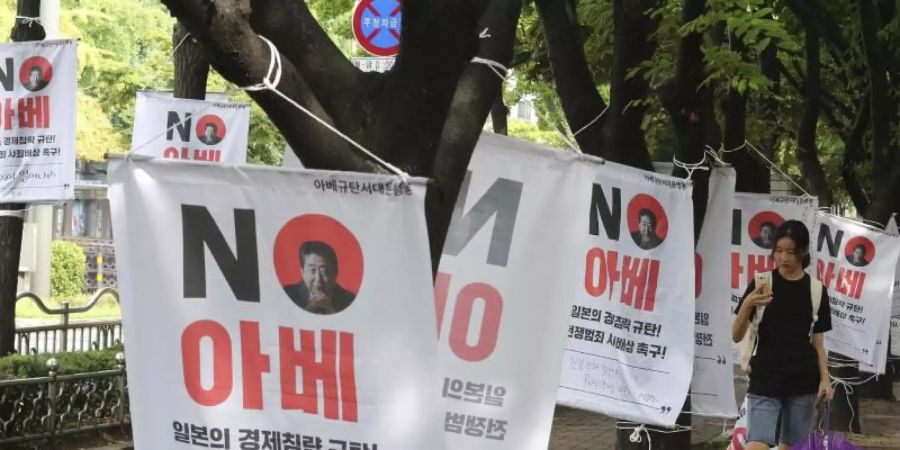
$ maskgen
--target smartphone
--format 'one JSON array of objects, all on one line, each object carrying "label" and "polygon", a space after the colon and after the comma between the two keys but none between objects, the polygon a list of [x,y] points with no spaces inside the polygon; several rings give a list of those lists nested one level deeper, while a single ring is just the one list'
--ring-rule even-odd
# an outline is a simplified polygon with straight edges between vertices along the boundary
[{"label": "smartphone", "polygon": [[771,287],[769,283],[768,277],[764,274],[755,274],[755,287],[762,287],[761,292],[765,294],[771,294]]}]

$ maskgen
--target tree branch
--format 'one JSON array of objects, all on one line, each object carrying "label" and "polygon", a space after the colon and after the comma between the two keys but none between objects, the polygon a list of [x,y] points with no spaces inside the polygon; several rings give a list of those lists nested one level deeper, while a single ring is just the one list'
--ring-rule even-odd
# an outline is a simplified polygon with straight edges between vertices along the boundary
[{"label": "tree branch", "polygon": [[270,39],[301,73],[320,102],[343,132],[349,135],[359,135],[364,126],[365,110],[357,105],[362,101],[371,100],[372,84],[377,75],[363,73],[352,65],[317,22],[304,1],[292,0],[251,0],[252,10],[249,23],[256,32]]},{"label": "tree branch", "polygon": [[805,86],[805,100],[803,113],[798,127],[797,136],[798,147],[797,156],[801,164],[801,173],[813,194],[818,195],[820,206],[830,206],[833,202],[833,195],[818,157],[816,138],[817,127],[820,110],[820,77],[819,38],[816,29],[808,28],[806,32],[806,54],[807,64]]},{"label": "tree branch", "polygon": [[[429,187],[426,204],[433,270],[437,270],[452,212],[459,190],[460,185],[488,114],[502,87],[501,79],[485,64],[470,63],[462,73],[440,139],[433,166],[433,181]],[[479,57],[506,65],[511,61],[518,19],[521,9],[521,0],[492,0],[479,21],[478,29],[490,28],[491,38],[480,39]]]},{"label": "tree branch", "polygon": [[[161,0],[168,8],[208,50],[212,66],[224,77],[238,86],[248,86],[257,84],[267,75],[270,57],[268,47],[251,28],[248,20],[250,12],[249,0]],[[347,143],[302,112],[270,91],[258,91],[249,93],[263,108],[307,167],[326,169],[368,172],[383,170],[367,159],[354,152]],[[330,121],[330,117],[322,107],[301,75],[287,59],[282,58],[282,78],[278,87],[282,93],[305,107],[324,120]]]},{"label": "tree branch", "polygon": [[887,179],[892,162],[890,134],[890,120],[897,112],[890,109],[888,82],[886,78],[886,68],[884,55],[877,34],[879,29],[876,12],[872,0],[859,0],[858,5],[863,45],[867,62],[871,98],[870,103],[871,113],[873,174],[877,182],[883,182]]},{"label": "tree branch", "polygon": [[867,211],[869,204],[869,200],[855,172],[855,165],[863,159],[862,146],[864,135],[869,123],[870,114],[869,101],[869,96],[867,92],[861,101],[857,117],[847,138],[845,144],[841,167],[841,176],[844,181],[845,187],[857,211],[862,212]]},{"label": "tree branch", "polygon": [[176,22],[173,31],[173,44],[174,50],[172,56],[174,67],[174,97],[181,98],[197,99],[201,100],[205,99],[209,68],[209,60],[206,50],[201,44],[191,37],[188,31],[180,22]]},{"label": "tree branch", "polygon": [[613,5],[614,31],[614,49],[612,78],[610,89],[610,104],[606,113],[605,142],[601,156],[611,160],[652,171],[650,155],[646,146],[642,124],[646,106],[633,104],[634,101],[646,99],[650,86],[644,76],[639,75],[628,78],[628,73],[642,62],[651,58],[656,48],[656,40],[650,39],[658,25],[658,20],[649,18],[647,11],[658,6],[660,0],[614,0]]},{"label": "tree branch", "polygon": [[[569,125],[573,132],[578,131],[598,117],[607,105],[597,90],[585,57],[583,46],[577,34],[578,26],[577,15],[573,2],[561,0],[535,0],[545,34],[556,91],[561,103]],[[575,136],[581,149],[585,153],[602,156],[603,152],[603,129],[607,114]]]}]

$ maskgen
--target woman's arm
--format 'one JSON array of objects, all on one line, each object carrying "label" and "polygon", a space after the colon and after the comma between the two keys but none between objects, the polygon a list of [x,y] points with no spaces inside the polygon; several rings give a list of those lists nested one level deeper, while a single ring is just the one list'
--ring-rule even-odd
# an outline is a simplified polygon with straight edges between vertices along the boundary
[{"label": "woman's arm", "polygon": [[814,333],[812,337],[812,343],[816,351],[820,376],[820,383],[818,393],[818,398],[824,398],[830,401],[833,397],[833,389],[831,385],[827,362],[827,353],[824,344],[824,333]]},{"label": "woman's arm", "polygon": [[749,325],[751,316],[757,306],[763,306],[769,304],[772,299],[772,293],[765,290],[765,286],[760,286],[748,294],[742,301],[736,317],[733,323],[732,334],[732,338],[735,343],[740,342],[743,338]]}]

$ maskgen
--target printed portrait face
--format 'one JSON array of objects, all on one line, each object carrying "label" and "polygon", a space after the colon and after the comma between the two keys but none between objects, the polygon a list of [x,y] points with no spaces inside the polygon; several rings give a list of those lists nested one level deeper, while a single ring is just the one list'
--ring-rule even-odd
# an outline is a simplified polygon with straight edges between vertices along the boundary
[{"label": "printed portrait face", "polygon": [[223,120],[215,115],[212,114],[208,115],[204,115],[198,120],[195,131],[198,139],[203,143],[207,145],[215,145],[219,143],[225,138],[226,132],[226,128]]},{"label": "printed portrait face", "polygon": [[324,215],[310,214],[295,217],[286,223],[277,234],[274,251],[274,261],[277,277],[288,298],[297,306],[310,313],[326,315],[340,313],[351,305],[360,291],[363,275],[363,255],[358,242],[349,229],[335,219]]},{"label": "printed portrait face", "polygon": [[34,56],[26,59],[22,62],[19,73],[19,78],[20,82],[25,89],[34,92],[42,90],[50,83],[53,73],[51,64],[46,58],[39,56]]},{"label": "printed portrait face", "polygon": [[651,250],[661,245],[667,236],[668,226],[667,216],[661,204],[654,198],[646,194],[638,194],[628,204],[627,218],[629,231],[635,244],[643,250]]},{"label": "printed portrait face", "polygon": [[772,249],[775,243],[774,240],[776,229],[785,221],[779,214],[772,211],[762,211],[753,216],[749,222],[747,230],[752,242],[760,248],[768,250]]},{"label": "printed portrait face", "polygon": [[852,265],[856,267],[864,267],[870,264],[875,256],[875,247],[872,241],[862,236],[856,236],[848,241],[844,251],[846,260]]}]

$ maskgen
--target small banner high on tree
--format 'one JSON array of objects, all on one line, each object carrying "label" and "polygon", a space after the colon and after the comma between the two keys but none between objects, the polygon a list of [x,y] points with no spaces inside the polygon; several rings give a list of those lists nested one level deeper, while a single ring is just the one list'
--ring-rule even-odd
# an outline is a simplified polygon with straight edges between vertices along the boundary
[{"label": "small banner high on tree", "polygon": [[75,40],[46,40],[0,44],[0,151],[0,202],[46,202],[72,199],[74,195],[75,161],[75,133],[77,78]]},{"label": "small banner high on tree", "polygon": [[174,98],[164,93],[152,91],[139,91],[137,95],[132,142],[132,151],[138,154],[161,158],[236,164],[244,164],[246,160],[250,113],[250,104]]}]

